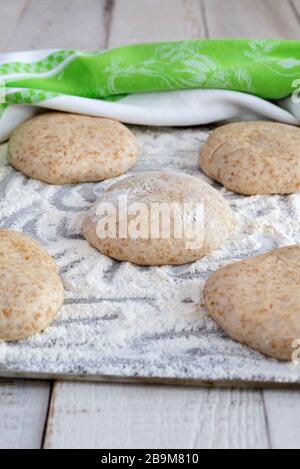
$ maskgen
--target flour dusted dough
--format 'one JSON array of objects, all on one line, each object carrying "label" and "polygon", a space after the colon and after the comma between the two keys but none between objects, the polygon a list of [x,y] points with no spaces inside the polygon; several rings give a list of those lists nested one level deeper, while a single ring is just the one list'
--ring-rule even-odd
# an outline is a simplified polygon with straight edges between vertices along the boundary
[{"label": "flour dusted dough", "polygon": [[64,300],[64,293],[63,286],[58,274],[54,260],[35,242],[23,235],[12,231],[0,230],[0,340],[11,341],[22,339],[42,331],[50,324],[55,317]]},{"label": "flour dusted dough", "polygon": [[300,128],[277,123],[259,122],[244,122],[223,126],[214,131],[202,148],[200,156],[200,166],[207,176],[224,185],[228,189],[234,192],[246,195],[283,194],[290,194],[300,190]]},{"label": "flour dusted dough", "polygon": [[[233,226],[233,218],[231,210],[228,204],[221,194],[205,183],[198,179],[184,174],[157,172],[150,172],[126,179],[110,187],[95,204],[84,221],[83,231],[87,240],[102,253],[120,261],[128,261],[141,265],[179,265],[192,262],[206,255],[221,246],[232,232]],[[174,230],[170,239],[163,239],[162,235],[158,239],[147,233],[147,239],[122,238],[118,236],[114,239],[100,239],[97,234],[97,224],[100,219],[96,209],[102,204],[108,202],[118,206],[118,200],[120,196],[126,196],[129,208],[133,203],[145,203],[149,208],[152,203],[182,204],[187,203],[195,204],[200,203],[204,206],[205,212],[203,220],[203,238],[197,249],[187,247],[187,239],[183,236],[180,240],[174,236]]]},{"label": "flour dusted dough", "polygon": [[134,166],[138,157],[138,150],[135,137],[125,126],[118,122],[106,119],[55,112],[50,112],[31,119],[19,127],[12,136],[9,143],[9,160],[12,166],[32,178],[55,185],[100,181],[121,175]]},{"label": "flour dusted dough", "polygon": [[295,340],[300,339],[300,247],[296,246],[276,250],[266,255],[249,260],[233,264],[219,270],[210,278],[205,287],[204,295],[206,305],[211,316],[224,330],[232,338],[250,346],[258,351],[275,358],[286,360],[291,360],[293,350],[292,345]]}]

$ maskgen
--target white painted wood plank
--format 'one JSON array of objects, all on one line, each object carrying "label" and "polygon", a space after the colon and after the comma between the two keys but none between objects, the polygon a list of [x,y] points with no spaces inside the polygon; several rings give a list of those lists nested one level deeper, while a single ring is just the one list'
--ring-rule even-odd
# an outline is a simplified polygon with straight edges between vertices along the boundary
[{"label": "white painted wood plank", "polygon": [[293,10],[295,15],[297,18],[299,26],[300,26],[300,0],[288,0],[292,9]]},{"label": "white painted wood plank", "polygon": [[[46,0],[33,0],[29,1],[15,0],[1,0],[0,9],[1,16],[0,43],[2,51],[64,47],[88,49],[101,47],[105,45],[107,33],[106,25],[110,2],[99,0],[62,0],[58,1]],[[46,383],[6,381],[0,383],[0,447],[17,449],[40,448],[42,442],[49,401],[50,385]]]},{"label": "white painted wood plank", "polygon": [[119,0],[115,0],[115,5],[111,28],[109,43],[110,47],[141,42],[161,41],[187,39],[199,37],[204,37],[205,33],[201,12],[201,6],[199,0]]},{"label": "white painted wood plank", "polygon": [[50,385],[46,382],[16,381],[6,381],[0,381],[0,449],[39,449],[42,443],[44,428],[48,409]]},{"label": "white painted wood plank", "polygon": [[0,35],[0,52],[4,52],[10,39],[14,34],[20,20],[25,11],[28,4],[29,0],[0,0],[0,16],[1,20]]},{"label": "white painted wood plank", "polygon": [[[50,388],[50,384],[45,382],[6,381],[0,380],[0,449],[37,449],[41,447],[44,429],[46,422],[49,400]],[[29,2],[28,0],[1,0],[0,7],[1,24],[0,33],[0,52],[8,50],[9,43],[17,45],[16,38],[19,34],[18,30],[26,13]],[[18,48],[22,48],[26,42],[27,38],[20,37],[20,42]]]},{"label": "white painted wood plank", "polygon": [[110,448],[131,449],[135,448],[166,449],[237,448],[268,448],[268,441],[263,403],[260,392],[254,391],[211,390],[201,389],[149,386],[129,386],[121,385],[58,383],[55,387],[50,408],[50,417],[45,442],[46,449],[97,449]]},{"label": "white painted wood plank", "polygon": [[[53,395],[45,443],[46,448],[162,448],[263,448],[269,446],[261,392],[241,391],[226,391],[107,385],[64,383],[57,383]],[[110,30],[109,47],[144,41],[174,40],[205,36],[205,29],[201,13],[201,2],[190,0],[126,0],[116,0]]]},{"label": "white painted wood plank", "polygon": [[61,0],[57,1],[49,0],[30,0],[28,5],[14,34],[11,38],[7,47],[7,51],[20,50],[29,50],[57,48],[94,49],[102,47],[105,43],[107,34],[106,23],[108,13],[106,6],[111,3],[104,0]]},{"label": "white painted wood plank", "polygon": [[[246,37],[299,39],[300,35],[299,20],[300,0],[294,0],[290,2],[283,0],[225,0],[204,0],[207,25],[210,37]],[[300,437],[297,431],[298,423],[300,419],[300,396],[298,392],[278,391],[265,391],[264,396],[270,435],[271,443],[274,448],[300,448]]]},{"label": "white painted wood plank", "polygon": [[268,38],[273,39],[277,38],[288,39],[300,39],[300,31],[299,22],[288,0],[202,0],[207,21],[210,37],[214,38],[229,37],[243,37]]},{"label": "white painted wood plank", "polygon": [[265,403],[269,425],[271,445],[273,449],[300,449],[300,435],[299,431],[300,413],[300,393],[297,391],[271,391],[265,390],[264,395]]},{"label": "white painted wood plank", "polygon": [[[266,447],[268,443],[261,396],[260,392],[242,391],[214,391],[153,388],[124,387],[58,383],[51,408],[51,414],[45,447],[104,447],[123,444],[127,447],[147,446],[160,447],[212,447]],[[105,10],[103,2],[87,0],[83,9],[81,0],[54,2],[50,0],[32,0],[9,44],[10,50],[18,49],[58,47],[95,48],[106,42],[107,22],[110,12]],[[147,1],[118,0],[112,25],[112,35],[109,44],[116,45],[141,41],[181,39],[192,37],[204,37],[205,29],[200,17],[199,3],[192,0],[181,1],[171,0]],[[27,424],[36,431],[23,438],[24,431],[20,421],[28,422],[28,413],[19,421],[16,416],[23,416],[24,402],[31,401],[40,390],[36,391],[35,385],[25,383],[13,390],[14,406],[2,407],[4,418],[0,417],[5,425],[1,434],[8,431],[4,444],[25,447],[38,447],[41,439],[41,430],[46,411],[46,404],[43,399],[43,410],[36,414],[36,420]],[[275,37],[286,23],[286,19],[279,22],[274,18],[267,37]],[[248,35],[253,29],[247,17],[247,28],[243,25],[240,33],[233,19],[230,30],[234,27],[234,33],[225,35]],[[288,10],[290,32],[284,34],[295,34],[294,21],[290,22],[290,11]],[[262,33],[260,19],[256,35]],[[12,16],[10,22],[17,25],[18,19]],[[225,34],[218,28],[219,37]],[[66,419],[66,409],[71,412]],[[222,2],[223,8],[228,2]]]},{"label": "white painted wood plank", "polygon": [[[267,445],[266,431],[261,394],[235,392],[234,412],[231,412],[231,393],[226,392],[228,406],[223,403],[223,392],[211,391],[197,391],[169,388],[153,388],[109,385],[57,383],[53,394],[45,444],[46,448],[147,448],[234,447],[263,447]],[[183,39],[193,37],[204,37],[204,29],[201,17],[200,3],[193,1],[168,1],[125,1],[119,0],[115,6],[108,43],[110,47],[134,42]],[[243,422],[245,416],[257,414],[256,407],[260,408],[260,418],[256,419],[254,431],[252,425],[247,423],[236,432],[236,420]],[[211,426],[212,417],[219,406],[223,411],[223,425],[219,425],[218,416]],[[232,418],[232,433],[227,433],[228,418]],[[170,15],[172,9],[178,14]],[[206,427],[210,428],[212,432],[207,432]]]}]

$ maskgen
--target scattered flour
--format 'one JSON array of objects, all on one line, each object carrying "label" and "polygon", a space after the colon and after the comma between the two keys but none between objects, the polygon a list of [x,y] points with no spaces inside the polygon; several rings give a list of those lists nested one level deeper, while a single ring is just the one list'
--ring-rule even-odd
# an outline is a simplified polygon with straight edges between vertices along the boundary
[{"label": "scattered flour", "polygon": [[86,184],[63,187],[50,186],[28,179],[8,166],[6,162],[6,146],[0,146],[0,203],[1,227],[22,231],[39,241],[57,261],[66,291],[66,302],[58,319],[45,333],[15,344],[0,344],[0,367],[4,373],[17,370],[27,373],[53,373],[131,377],[135,376],[190,379],[195,380],[230,380],[300,382],[300,368],[271,360],[227,338],[207,316],[203,305],[202,290],[206,279],[218,268],[233,261],[258,255],[278,247],[300,243],[300,194],[284,197],[244,197],[231,193],[208,179],[198,170],[198,158],[200,147],[209,134],[209,129],[197,128],[187,130],[147,129],[133,127],[142,148],[142,158],[129,175],[149,170],[164,170],[181,171],[198,177],[220,190],[229,202],[236,216],[236,230],[223,248],[194,264],[178,267],[144,268],[125,263],[118,263],[98,253],[83,239],[80,229],[84,215],[99,195],[116,180],[97,184]]}]

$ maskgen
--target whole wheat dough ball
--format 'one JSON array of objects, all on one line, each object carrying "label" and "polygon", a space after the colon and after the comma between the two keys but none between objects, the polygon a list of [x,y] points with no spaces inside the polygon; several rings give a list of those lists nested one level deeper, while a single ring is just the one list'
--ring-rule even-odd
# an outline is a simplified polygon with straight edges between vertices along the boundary
[{"label": "whole wheat dough ball", "polygon": [[58,274],[55,262],[37,243],[22,234],[12,231],[0,230],[0,340],[9,341],[16,341],[43,331],[53,321],[64,301],[64,289]]},{"label": "whole wheat dough ball", "polygon": [[[128,261],[141,265],[179,265],[192,262],[219,248],[226,240],[233,230],[233,217],[230,207],[221,194],[197,178],[182,174],[158,172],[151,172],[128,178],[110,187],[99,199],[87,215],[83,225],[83,233],[87,240],[102,253],[119,261]],[[102,227],[108,216],[101,211],[107,203],[116,207],[117,217],[112,209],[107,226],[112,229],[105,238],[105,230],[99,231],[99,222]],[[140,211],[135,212],[136,204],[142,204],[137,206]],[[127,208],[123,205],[126,199]]]},{"label": "whole wheat dough ball", "polygon": [[10,140],[8,150],[9,160],[12,166],[29,177],[51,184],[57,185],[100,181],[118,176],[126,172],[136,163],[139,153],[135,137],[124,125],[118,122],[106,119],[55,112],[50,112],[38,116],[24,123],[14,132]]},{"label": "whole wheat dough ball", "polygon": [[211,316],[230,337],[266,355],[285,360],[291,360],[294,349],[292,345],[295,340],[300,339],[300,247],[296,246],[276,250],[266,255],[233,264],[223,268],[213,274],[206,284],[204,291],[205,304]]},{"label": "whole wheat dough ball", "polygon": [[200,166],[204,173],[230,190],[234,192],[246,195],[290,194],[300,190],[300,130],[296,127],[277,123],[259,122],[244,122],[226,125],[215,130],[201,149],[200,158]]}]

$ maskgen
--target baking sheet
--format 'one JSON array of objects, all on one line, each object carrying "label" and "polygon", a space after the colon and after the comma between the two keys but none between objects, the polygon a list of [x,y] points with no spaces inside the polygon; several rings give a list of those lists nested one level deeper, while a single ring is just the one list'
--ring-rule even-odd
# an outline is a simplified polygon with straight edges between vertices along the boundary
[{"label": "baking sheet", "polygon": [[236,217],[236,231],[222,248],[204,259],[189,265],[177,267],[144,268],[125,263],[119,263],[105,257],[89,246],[79,232],[82,216],[104,189],[114,182],[57,187],[31,180],[6,165],[6,146],[0,147],[1,160],[0,175],[0,205],[1,227],[18,230],[33,237],[56,259],[66,291],[66,300],[60,315],[49,329],[44,333],[21,342],[8,344],[0,343],[0,375],[98,380],[135,381],[194,384],[231,383],[243,385],[247,383],[276,385],[277,383],[300,384],[300,367],[291,363],[283,363],[265,357],[246,347],[231,340],[208,318],[203,304],[202,291],[205,281],[211,273],[224,264],[261,254],[275,248],[300,242],[300,194],[284,197],[244,197],[231,193],[208,179],[198,169],[198,159],[200,147],[209,135],[210,128],[174,129],[159,129],[131,127],[139,141],[142,155],[138,165],[128,174],[134,174],[149,170],[175,170],[199,177],[222,192],[231,205]]}]

